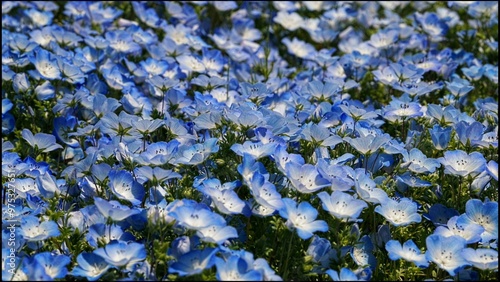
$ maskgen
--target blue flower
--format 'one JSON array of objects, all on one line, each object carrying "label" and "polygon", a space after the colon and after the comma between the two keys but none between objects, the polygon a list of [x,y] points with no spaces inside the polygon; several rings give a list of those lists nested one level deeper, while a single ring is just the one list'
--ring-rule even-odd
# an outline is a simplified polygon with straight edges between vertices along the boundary
[{"label": "blue flower", "polygon": [[33,242],[39,242],[47,239],[53,237],[59,236],[60,232],[57,223],[53,221],[47,220],[42,222],[36,217],[31,215],[21,218],[21,234],[26,241]]},{"label": "blue flower", "polygon": [[28,143],[28,144],[36,150],[39,150],[46,153],[57,149],[61,149],[64,148],[60,145],[56,143],[56,139],[54,135],[43,133],[38,133],[34,135],[33,134],[29,129],[23,129],[22,132],[22,136]]},{"label": "blue flower", "polygon": [[301,239],[306,240],[315,235],[312,233],[319,231],[324,232],[328,231],[329,228],[326,222],[322,220],[315,220],[318,214],[317,210],[313,207],[307,202],[302,202],[298,204],[292,199],[288,198],[282,198],[285,205],[284,208],[280,209],[279,212],[280,216],[281,216],[287,220],[285,224],[290,231],[296,229],[299,236]]},{"label": "blue flower", "polygon": [[246,141],[242,144],[236,143],[232,145],[230,149],[240,156],[243,156],[245,153],[250,155],[256,160],[266,156],[270,155],[274,152],[277,145],[276,143],[268,143],[264,144],[263,142],[259,141],[255,142],[251,141]]},{"label": "blue flower", "polygon": [[423,214],[424,218],[425,218],[431,221],[436,227],[439,226],[443,226],[447,224],[450,219],[454,216],[458,216],[459,214],[457,210],[450,208],[448,208],[442,204],[437,203],[433,205],[429,208],[429,212]]},{"label": "blue flower", "polygon": [[425,32],[430,36],[430,40],[437,42],[441,41],[447,33],[449,29],[448,25],[446,24],[444,20],[440,19],[436,13],[426,12],[423,15],[417,12],[415,15],[416,22],[420,25],[424,32]]},{"label": "blue flower", "polygon": [[466,240],[459,236],[455,236],[445,237],[440,235],[436,235],[432,234],[434,235],[430,235],[426,238],[426,242],[427,250],[425,254],[428,261],[433,262],[440,268],[447,271],[451,276],[455,276],[455,275],[461,268],[465,266],[470,265],[465,259],[462,252],[466,245]]},{"label": "blue flower", "polygon": [[[20,91],[23,95],[25,93],[30,89],[31,85],[26,74],[24,73],[19,73],[15,75],[12,81],[13,83],[13,87],[14,91],[18,94],[20,94]],[[4,100],[8,101],[10,100],[6,99]]]},{"label": "blue flower", "polygon": [[94,203],[97,208],[102,215],[106,218],[110,218],[114,221],[120,221],[126,219],[126,218],[135,214],[140,213],[140,210],[136,209],[132,209],[124,205],[122,205],[117,201],[111,200],[109,202],[103,199],[98,197],[94,197]]},{"label": "blue flower", "polygon": [[329,265],[332,259],[336,261],[338,259],[337,255],[337,251],[331,247],[331,243],[327,239],[314,235],[308,248],[306,252],[308,256],[312,257],[312,261],[319,264],[323,268],[327,268]]},{"label": "blue flower", "polygon": [[351,189],[354,185],[354,177],[355,171],[349,166],[345,165],[337,164],[331,161],[330,165],[325,159],[319,159],[317,163],[317,167],[319,174],[332,183],[330,187],[333,191],[347,191]]},{"label": "blue flower", "polygon": [[68,272],[66,266],[71,262],[70,257],[63,255],[58,255],[54,253],[46,252],[38,253],[32,259],[37,262],[39,266],[43,268],[46,274],[52,279],[57,279],[64,278]]},{"label": "blue flower", "polygon": [[475,249],[471,248],[464,248],[462,251],[462,255],[468,263],[469,262],[473,266],[479,269],[484,270],[498,270],[498,251],[493,249],[485,248],[479,248]]},{"label": "blue flower", "polygon": [[177,222],[179,224],[189,229],[197,230],[214,225],[218,225],[222,226],[226,225],[225,219],[220,215],[211,211],[206,205],[202,204],[197,204],[195,205],[183,205],[176,208],[170,214]]},{"label": "blue flower", "polygon": [[[225,187],[221,186],[219,179],[208,179],[204,181],[203,180],[202,184],[196,187],[197,189],[206,195],[209,196],[217,208],[219,212],[226,214],[240,214],[244,212],[246,213],[250,212],[249,208],[244,201],[240,199],[237,193],[233,190],[234,188],[227,187],[229,183],[225,183]],[[215,182],[215,187],[213,186],[213,182]]]},{"label": "blue flower", "polygon": [[142,203],[145,194],[145,190],[143,186],[133,179],[132,174],[127,171],[121,170],[111,170],[109,173],[109,185],[111,190],[118,199],[123,200],[129,201],[132,205],[136,206]]},{"label": "blue flower", "polygon": [[176,273],[180,276],[187,276],[196,274],[200,273],[204,270],[212,267],[216,262],[217,257],[214,255],[220,250],[217,248],[206,248],[202,250],[195,249],[183,254],[175,261],[169,265],[168,272],[171,273]]},{"label": "blue flower", "polygon": [[54,128],[53,133],[58,140],[71,147],[76,148],[81,147],[78,139],[73,137],[68,134],[74,131],[78,121],[74,116],[70,115],[66,117],[61,116],[54,119]]},{"label": "blue flower", "polygon": [[117,268],[122,267],[136,263],[145,260],[147,255],[146,250],[144,244],[139,243],[131,241],[127,242],[114,240],[102,248],[96,249],[94,252],[95,254],[100,256],[108,263],[112,266]]},{"label": "blue flower", "polygon": [[376,136],[369,134],[368,135],[359,137],[358,138],[344,137],[344,141],[351,145],[355,149],[360,153],[365,155],[367,154],[371,154],[375,152],[392,138],[387,134],[380,135]]},{"label": "blue flower", "polygon": [[115,30],[106,32],[105,37],[109,42],[109,47],[118,52],[126,54],[131,53],[136,53],[141,50],[141,46],[134,41],[130,33],[126,31],[122,30]]},{"label": "blue flower", "polygon": [[330,213],[334,217],[351,222],[363,221],[361,219],[357,219],[364,208],[369,207],[365,201],[354,198],[353,196],[347,193],[341,191],[335,190],[330,196],[327,192],[323,191],[317,194],[321,201],[323,209]]},{"label": "blue flower", "polygon": [[417,204],[408,198],[401,198],[399,201],[390,199],[380,205],[376,206],[374,211],[380,214],[394,226],[405,226],[414,223],[419,223],[421,220],[421,215],[417,213]]},{"label": "blue flower", "polygon": [[467,244],[470,244],[478,242],[481,240],[481,235],[485,229],[480,225],[471,220],[466,214],[463,214],[459,216],[454,216],[449,219],[446,227],[444,226],[438,226],[435,230],[433,234],[441,235],[447,237],[455,235],[463,237],[466,241]]},{"label": "blue flower", "polygon": [[124,232],[120,226],[114,225],[107,225],[103,223],[92,224],[88,229],[88,233],[86,235],[86,239],[90,246],[97,248],[101,246],[109,243],[114,240],[118,240],[126,242],[127,241],[131,241],[135,240],[134,236],[128,232]]},{"label": "blue flower", "polygon": [[487,245],[490,241],[498,238],[498,202],[494,201],[485,201],[484,203],[478,199],[469,199],[466,204],[466,215],[474,222],[484,227],[484,231],[481,235],[481,243]]},{"label": "blue flower", "polygon": [[262,281],[263,277],[262,273],[254,268],[254,266],[247,263],[247,261],[237,255],[231,255],[225,260],[219,257],[215,257],[215,263],[217,271],[216,276],[217,280],[222,281]]},{"label": "blue flower", "polygon": [[428,267],[429,263],[426,258],[424,253],[423,255],[420,250],[413,241],[410,239],[402,245],[399,241],[395,240],[391,240],[386,243],[385,248],[388,252],[389,258],[392,260],[404,259],[404,260],[415,263],[419,267]]},{"label": "blue flower", "polygon": [[85,278],[90,281],[95,281],[102,277],[112,266],[101,256],[93,252],[83,252],[77,255],[76,260],[77,264],[72,270],[69,274],[76,276],[86,277]]},{"label": "blue flower", "polygon": [[175,160],[172,162],[175,164],[180,164],[195,165],[203,163],[209,156],[209,155],[218,151],[220,147],[217,145],[218,139],[216,138],[209,138],[203,143],[198,143],[191,146],[187,145],[180,145]]},{"label": "blue flower", "polygon": [[436,124],[430,129],[429,130],[434,147],[439,150],[445,150],[448,146],[451,139],[452,127],[442,127]]},{"label": "blue flower", "polygon": [[293,162],[288,162],[285,167],[287,172],[286,175],[295,189],[302,193],[312,193],[319,190],[323,188],[332,185],[327,179],[323,178],[316,167],[316,166],[309,164],[305,164],[301,165]]},{"label": "blue flower", "polygon": [[357,265],[361,267],[365,266],[369,266],[370,269],[374,270],[377,265],[377,260],[373,253],[374,246],[371,239],[368,235],[363,235],[355,245],[350,248],[350,254],[353,259]]},{"label": "blue flower", "polygon": [[464,177],[469,175],[473,176],[477,176],[480,172],[484,170],[486,166],[486,161],[484,157],[481,153],[477,152],[473,152],[468,155],[465,151],[459,150],[455,150],[451,151],[444,151],[444,157],[437,158],[443,165],[445,174],[450,174]]},{"label": "blue flower", "polygon": [[61,79],[61,71],[58,65],[57,60],[58,58],[53,54],[44,49],[40,48],[36,51],[32,51],[34,52],[34,56],[31,60],[39,74],[42,78],[50,80]]},{"label": "blue flower", "polygon": [[421,116],[423,115],[421,104],[411,99],[408,93],[404,93],[401,97],[397,98],[393,96],[391,101],[388,106],[383,109],[383,117],[392,122],[409,118]]},{"label": "blue flower", "polygon": [[340,271],[340,273],[332,269],[329,269],[324,272],[329,275],[333,281],[364,281],[364,278],[363,280],[358,278],[358,277],[353,271],[348,268],[343,267]]},{"label": "blue flower", "polygon": [[383,190],[376,187],[376,184],[369,174],[365,173],[365,169],[359,168],[355,170],[354,184],[357,194],[365,201],[370,202],[375,204],[384,203],[389,200],[387,193]]},{"label": "blue flower", "polygon": [[239,236],[237,231],[233,226],[219,225],[216,224],[198,229],[196,233],[202,241],[206,242],[215,243],[220,245],[226,242],[230,238],[238,238]]},{"label": "blue flower", "polygon": [[250,191],[253,197],[258,204],[262,206],[271,210],[278,210],[284,207],[283,199],[280,193],[276,189],[275,185],[267,180],[266,177],[258,172],[255,172],[253,175],[249,184]]},{"label": "blue flower", "polygon": [[403,157],[403,161],[401,164],[402,167],[406,167],[413,172],[418,173],[433,173],[440,164],[436,159],[429,158],[424,154],[417,148],[412,148],[408,153],[405,149],[402,153]]}]

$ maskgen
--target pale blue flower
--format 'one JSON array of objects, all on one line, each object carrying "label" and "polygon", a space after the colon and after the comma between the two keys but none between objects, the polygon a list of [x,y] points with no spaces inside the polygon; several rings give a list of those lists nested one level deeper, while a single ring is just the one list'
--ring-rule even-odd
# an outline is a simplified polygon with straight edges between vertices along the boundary
[{"label": "pale blue flower", "polygon": [[435,263],[438,267],[442,269],[447,271],[451,276],[455,276],[455,275],[461,268],[465,266],[470,265],[466,260],[462,252],[466,245],[466,240],[459,236],[454,236],[446,237],[439,235],[429,235],[426,239],[427,250],[425,254],[428,261]]},{"label": "pale blue flower", "polygon": [[318,213],[316,209],[312,207],[310,203],[306,202],[302,202],[298,204],[292,199],[288,198],[284,198],[283,200],[285,207],[279,210],[280,215],[287,220],[285,224],[290,230],[296,229],[299,236],[301,239],[306,240],[315,235],[312,233],[319,231],[324,232],[328,231],[329,228],[326,222],[322,220],[316,220]]},{"label": "pale blue flower", "polygon": [[385,202],[380,205],[376,206],[374,211],[382,215],[391,224],[395,226],[405,226],[414,223],[419,223],[421,220],[421,215],[417,213],[417,204],[408,198],[402,198],[398,201],[390,198]]},{"label": "pale blue flower", "polygon": [[402,244],[396,240],[391,240],[386,243],[385,248],[388,252],[389,258],[392,260],[404,259],[404,260],[415,263],[418,267],[428,267],[429,263],[426,258],[424,253],[423,255],[420,250],[411,239]]}]

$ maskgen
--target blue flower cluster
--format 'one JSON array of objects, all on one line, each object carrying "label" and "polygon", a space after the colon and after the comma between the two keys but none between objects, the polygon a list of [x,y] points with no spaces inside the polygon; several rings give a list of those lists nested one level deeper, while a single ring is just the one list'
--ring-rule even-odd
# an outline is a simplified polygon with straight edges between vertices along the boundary
[{"label": "blue flower cluster", "polygon": [[498,2],[481,1],[361,1],[179,1],[101,2],[3,1],[2,14],[2,280],[60,281],[205,280],[237,281],[328,280],[494,280],[498,271]]}]

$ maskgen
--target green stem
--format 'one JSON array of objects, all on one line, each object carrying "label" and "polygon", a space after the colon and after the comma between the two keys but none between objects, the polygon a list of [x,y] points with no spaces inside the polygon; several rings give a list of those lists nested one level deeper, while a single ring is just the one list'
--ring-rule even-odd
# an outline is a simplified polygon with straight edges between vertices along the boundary
[{"label": "green stem", "polygon": [[288,270],[288,263],[290,259],[290,254],[293,238],[294,240],[295,234],[292,230],[292,234],[291,237],[289,241],[289,244],[286,258],[285,262],[284,271],[283,280],[285,281],[287,280]]}]

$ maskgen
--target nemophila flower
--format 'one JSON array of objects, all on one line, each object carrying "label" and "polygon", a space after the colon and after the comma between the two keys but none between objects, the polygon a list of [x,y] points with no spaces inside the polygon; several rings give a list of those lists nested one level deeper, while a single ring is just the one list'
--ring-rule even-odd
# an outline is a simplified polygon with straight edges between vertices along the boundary
[{"label": "nemophila flower", "polygon": [[39,218],[35,216],[29,215],[21,219],[21,234],[26,241],[31,242],[39,242],[49,238],[59,236],[60,232],[57,223],[53,221],[49,220],[44,221],[40,222]]},{"label": "nemophila flower", "polygon": [[302,202],[298,204],[292,199],[288,198],[282,198],[285,206],[279,210],[280,217],[281,216],[287,220],[285,224],[290,231],[296,229],[298,234],[301,239],[306,240],[313,236],[313,233],[319,231],[324,232],[328,231],[329,228],[326,222],[322,220],[316,220],[318,213],[316,209],[312,207],[310,203],[306,202]]},{"label": "nemophila flower", "polygon": [[257,162],[251,155],[244,153],[242,159],[242,163],[237,166],[237,170],[243,178],[244,183],[248,186],[252,179],[253,175],[257,172],[263,175],[268,179],[269,179],[269,174],[262,163],[261,162]]},{"label": "nemophila flower", "polygon": [[425,254],[427,260],[436,264],[440,268],[447,271],[451,276],[455,276],[455,275],[461,268],[465,266],[470,265],[466,260],[462,252],[466,245],[466,240],[459,236],[455,236],[445,237],[440,235],[436,235],[432,234],[434,235],[429,235],[426,239],[426,244],[427,250]]},{"label": "nemophila flower", "polygon": [[334,217],[351,222],[361,221],[363,220],[358,218],[363,209],[368,206],[366,202],[355,198],[351,195],[347,193],[337,190],[330,195],[324,191],[317,194],[321,201],[323,209],[330,213]]},{"label": "nemophila flower", "polygon": [[429,158],[424,154],[417,148],[413,148],[409,151],[405,151],[407,150],[402,151],[403,158],[403,162],[401,163],[401,167],[408,167],[409,170],[416,173],[433,173],[436,169],[436,168],[440,166],[440,163],[437,159]]},{"label": "nemophila flower", "polygon": [[288,153],[286,149],[287,149],[287,147],[283,145],[280,145],[276,146],[275,151],[273,155],[274,160],[278,169],[284,174],[288,173],[287,172],[286,168],[286,164],[290,162],[293,162],[300,165],[304,165],[305,161],[302,155],[298,154]]},{"label": "nemophila flower", "polygon": [[[318,263],[320,267],[325,268],[329,266],[331,260],[337,260],[337,251],[331,247],[331,243],[327,239],[314,235],[308,248],[306,252],[308,256],[310,256],[313,262]],[[317,270],[315,271],[319,272],[322,270]]]},{"label": "nemophila flower", "polygon": [[29,194],[36,196],[41,194],[40,193],[38,186],[33,178],[17,178],[13,181],[7,182],[6,186],[13,188],[14,188],[15,193],[21,197],[26,198],[28,193]]},{"label": "nemophila flower", "polygon": [[317,168],[320,175],[331,182],[330,188],[334,191],[347,191],[351,189],[354,185],[354,170],[350,166],[337,164],[330,164],[324,159],[319,159],[317,164]]},{"label": "nemophila flower", "polygon": [[178,224],[189,229],[197,230],[214,225],[225,226],[226,222],[224,218],[220,215],[216,213],[211,211],[206,205],[197,203],[194,205],[182,205],[177,207],[172,211],[170,212],[170,216],[175,219]]},{"label": "nemophila flower", "polygon": [[254,266],[250,264],[243,258],[237,255],[231,255],[225,259],[219,257],[215,257],[215,265],[217,270],[216,275],[217,280],[222,281],[262,281],[263,277],[262,273],[254,268]]},{"label": "nemophila flower", "polygon": [[346,105],[344,104],[340,104],[339,107],[346,115],[352,117],[355,121],[368,120],[378,117],[380,110],[372,110],[359,107],[357,105],[353,104]]},{"label": "nemophila flower", "polygon": [[306,123],[302,128],[301,133],[301,137],[306,140],[311,142],[316,143],[317,146],[330,147],[332,148],[343,141],[342,138],[337,135],[333,134],[326,128],[322,126],[318,125],[314,123]]},{"label": "nemophila flower", "polygon": [[115,30],[111,31],[106,31],[105,37],[109,42],[109,47],[118,52],[126,54],[139,52],[141,50],[141,46],[134,41],[131,34],[129,32],[122,30]]},{"label": "nemophila flower", "polygon": [[481,235],[481,244],[487,244],[498,237],[498,202],[494,201],[485,201],[484,203],[478,199],[469,199],[466,204],[466,215],[474,222],[484,227],[484,231]]},{"label": "nemophila flower", "polygon": [[54,135],[43,133],[38,133],[34,135],[33,134],[29,129],[23,129],[22,132],[22,136],[28,143],[28,144],[36,150],[39,150],[46,153],[57,149],[61,149],[64,148],[60,145],[56,143],[56,139]]},{"label": "nemophila flower", "polygon": [[405,226],[414,223],[419,223],[421,220],[421,215],[417,213],[417,204],[408,198],[402,198],[398,201],[389,198],[386,202],[380,205],[376,206],[374,211],[380,214],[394,226]]},{"label": "nemophila flower", "polygon": [[261,158],[267,156],[271,155],[275,150],[277,144],[273,143],[267,143],[265,144],[260,141],[255,142],[251,141],[246,141],[242,144],[236,143],[231,146],[231,150],[242,157],[244,153],[246,153],[252,156],[256,160]]},{"label": "nemophila flower", "polygon": [[30,10],[25,10],[24,13],[31,21],[36,27],[41,27],[46,26],[51,24],[53,19],[54,15],[52,12],[48,11],[40,11],[36,9],[28,9]]},{"label": "nemophila flower", "polygon": [[52,279],[58,279],[63,278],[67,275],[68,271],[66,267],[70,262],[70,257],[63,255],[58,255],[54,253],[46,252],[41,252],[43,253],[38,253],[32,258],[37,262],[39,266],[43,268],[46,274]]},{"label": "nemophila flower", "polygon": [[[210,197],[212,201],[217,208],[218,211],[224,214],[242,214],[245,210],[245,213],[249,211],[244,201],[241,200],[238,195],[233,189],[229,189],[215,188],[208,185],[207,181],[205,181],[199,186],[195,188]],[[219,187],[221,182],[217,179],[213,179],[219,182]]]},{"label": "nemophila flower", "polygon": [[83,73],[79,67],[75,65],[71,62],[63,58],[58,58],[57,62],[58,66],[61,71],[62,80],[68,82],[72,84],[83,84],[85,81],[86,75]]},{"label": "nemophila flower", "polygon": [[125,241],[123,242],[131,241],[135,240],[134,236],[128,232],[124,232],[120,226],[114,225],[107,225],[103,223],[97,223],[89,226],[87,235],[85,235],[86,239],[90,246],[97,248],[104,245],[109,243],[114,240]]},{"label": "nemophila flower", "polygon": [[61,195],[65,191],[65,187],[66,181],[63,179],[56,179],[55,175],[51,175],[49,172],[44,174],[38,175],[35,180],[36,184],[41,195],[42,196],[46,198],[49,198],[57,195]]},{"label": "nemophila flower", "polygon": [[179,148],[180,142],[175,139],[168,142],[159,141],[161,142],[152,143],[147,146],[145,151],[140,154],[139,162],[145,165],[147,164],[154,165],[162,165],[174,160],[175,160],[175,155]]},{"label": "nemophila flower", "polygon": [[328,274],[333,281],[368,281],[364,279],[360,279],[357,274],[348,268],[344,267],[340,269],[340,273],[335,270],[331,269],[326,270],[325,273]]},{"label": "nemophila flower", "polygon": [[448,32],[449,28],[445,21],[439,18],[437,14],[429,12],[422,14],[417,12],[415,15],[415,19],[422,29],[426,33],[431,37],[428,39],[434,42],[440,42]]},{"label": "nemophila flower", "polygon": [[85,277],[88,281],[95,281],[102,277],[112,266],[101,256],[93,252],[83,252],[77,255],[76,260],[77,264],[72,270],[69,274],[75,276]]},{"label": "nemophila flower", "polygon": [[435,230],[433,234],[441,235],[447,237],[455,235],[463,237],[466,241],[467,244],[470,244],[478,242],[481,240],[481,235],[485,229],[480,225],[470,219],[466,214],[463,214],[459,216],[454,216],[449,219],[446,226],[438,226]]},{"label": "nemophila flower", "polygon": [[452,127],[442,127],[436,124],[431,128],[429,130],[434,147],[439,150],[445,150],[448,146],[451,139]]},{"label": "nemophila flower", "polygon": [[218,143],[217,145],[218,139],[216,138],[209,138],[203,143],[198,143],[191,146],[187,145],[183,145],[179,146],[178,152],[173,162],[175,164],[182,164],[193,165],[200,164],[206,160],[210,154],[217,152],[219,149]]},{"label": "nemophila flower", "polygon": [[313,45],[310,44],[295,37],[291,40],[287,37],[286,37],[281,40],[281,42],[287,47],[287,51],[291,54],[301,59],[310,59],[312,60],[315,56],[317,52]]},{"label": "nemophila flower", "polygon": [[140,213],[140,210],[136,209],[132,209],[124,205],[122,205],[117,201],[113,200],[107,201],[99,197],[94,197],[94,203],[97,208],[102,215],[106,218],[110,218],[114,221],[120,221],[125,219],[132,215]]},{"label": "nemophila flower", "polygon": [[284,207],[284,203],[281,195],[276,189],[275,185],[267,180],[265,176],[258,172],[255,172],[251,178],[248,185],[251,193],[256,202],[260,205],[271,210],[279,210]]},{"label": "nemophila flower", "polygon": [[80,146],[78,139],[68,135],[70,133],[75,130],[75,128],[77,125],[78,121],[76,117],[71,115],[65,116],[56,117],[54,120],[54,126],[53,133],[58,140],[71,147],[75,148]]},{"label": "nemophila flower", "polygon": [[395,240],[391,240],[386,243],[385,248],[387,251],[390,259],[393,260],[403,259],[407,261],[415,263],[419,267],[428,267],[429,263],[426,258],[424,253],[423,255],[420,250],[413,241],[412,238],[401,245],[399,241]]},{"label": "nemophila flower", "polygon": [[498,181],[498,163],[496,162],[497,161],[491,160],[487,163],[486,168],[487,172],[496,180]]},{"label": "nemophila flower", "polygon": [[30,89],[31,85],[26,74],[24,73],[17,73],[14,77],[12,81],[13,83],[13,87],[14,91],[18,94],[21,92],[22,93],[26,93],[27,90]]},{"label": "nemophila flower", "polygon": [[355,138],[347,137],[342,138],[361,154],[372,154],[380,148],[392,138],[387,134],[380,135],[376,136],[369,134],[368,135]]},{"label": "nemophila flower", "polygon": [[136,242],[131,241],[127,242],[114,240],[112,241],[104,247],[95,250],[94,254],[101,256],[106,262],[112,266],[117,268],[122,267],[136,263],[145,260],[147,255],[146,250],[144,245]]},{"label": "nemophila flower", "polygon": [[45,101],[54,98],[55,94],[55,90],[54,86],[49,82],[51,81],[46,81],[41,84],[35,87],[35,94],[38,100],[43,101]]},{"label": "nemophila flower", "polygon": [[383,108],[383,117],[392,122],[403,119],[421,116],[423,115],[422,108],[418,101],[413,101],[410,97],[408,93],[404,93],[401,97],[397,98],[393,96],[391,101],[387,107]]},{"label": "nemophila flower", "polygon": [[452,151],[445,151],[444,156],[437,159],[444,166],[444,170],[445,174],[450,174],[464,177],[469,175],[473,177],[478,175],[481,171],[485,169],[486,165],[486,161],[484,157],[481,153],[477,152],[473,152],[468,155],[465,151],[459,150],[454,150]]},{"label": "nemophila flower", "polygon": [[376,187],[376,184],[369,174],[368,175],[363,168],[359,168],[355,170],[354,184],[357,194],[365,201],[370,202],[376,204],[385,203],[389,198],[386,192],[381,189]]},{"label": "nemophila flower", "polygon": [[302,193],[312,193],[319,190],[332,184],[329,181],[321,176],[316,166],[309,164],[305,164],[301,165],[293,162],[288,162],[285,167],[286,171],[286,175],[295,189]]},{"label": "nemophila flower", "polygon": [[350,250],[350,254],[353,259],[357,265],[361,267],[368,266],[373,270],[377,264],[377,260],[373,253],[374,246],[369,235],[365,235],[360,238],[358,242],[354,244]]},{"label": "nemophila flower", "polygon": [[59,67],[57,62],[58,58],[53,54],[48,51],[42,48],[41,48],[36,51],[33,51],[34,55],[30,60],[33,64],[41,77],[44,79],[52,80],[61,78],[61,71]]},{"label": "nemophila flower", "polygon": [[133,179],[132,174],[127,171],[121,170],[111,170],[109,173],[109,185],[111,190],[119,199],[128,201],[134,205],[138,205],[142,202],[145,195],[145,190],[143,186]]},{"label": "nemophila flower", "polygon": [[409,172],[407,171],[401,175],[397,175],[396,178],[396,184],[398,188],[399,189],[403,189],[400,191],[406,191],[407,186],[415,188],[427,187],[432,186],[432,183],[428,181],[423,180],[413,175]]},{"label": "nemophila flower", "polygon": [[168,270],[169,273],[176,273],[180,276],[185,276],[194,275],[203,272],[203,270],[210,268],[215,264],[216,257],[215,254],[220,250],[217,248],[206,248],[202,250],[196,249],[183,254],[177,258],[177,260],[170,264]]},{"label": "nemophila flower", "polygon": [[237,231],[234,227],[230,226],[216,225],[211,225],[206,227],[198,229],[196,233],[202,241],[206,242],[215,243],[220,245],[227,241],[230,238],[238,238],[239,236]]},{"label": "nemophila flower", "polygon": [[465,121],[459,121],[455,126],[455,130],[457,139],[459,140],[462,145],[467,146],[476,146],[481,139],[484,131],[484,127],[481,123],[476,121],[470,124]]},{"label": "nemophila flower", "polygon": [[493,249],[483,248],[479,248],[475,249],[471,248],[464,248],[462,251],[462,255],[468,263],[477,268],[483,270],[498,270],[498,251]]}]

